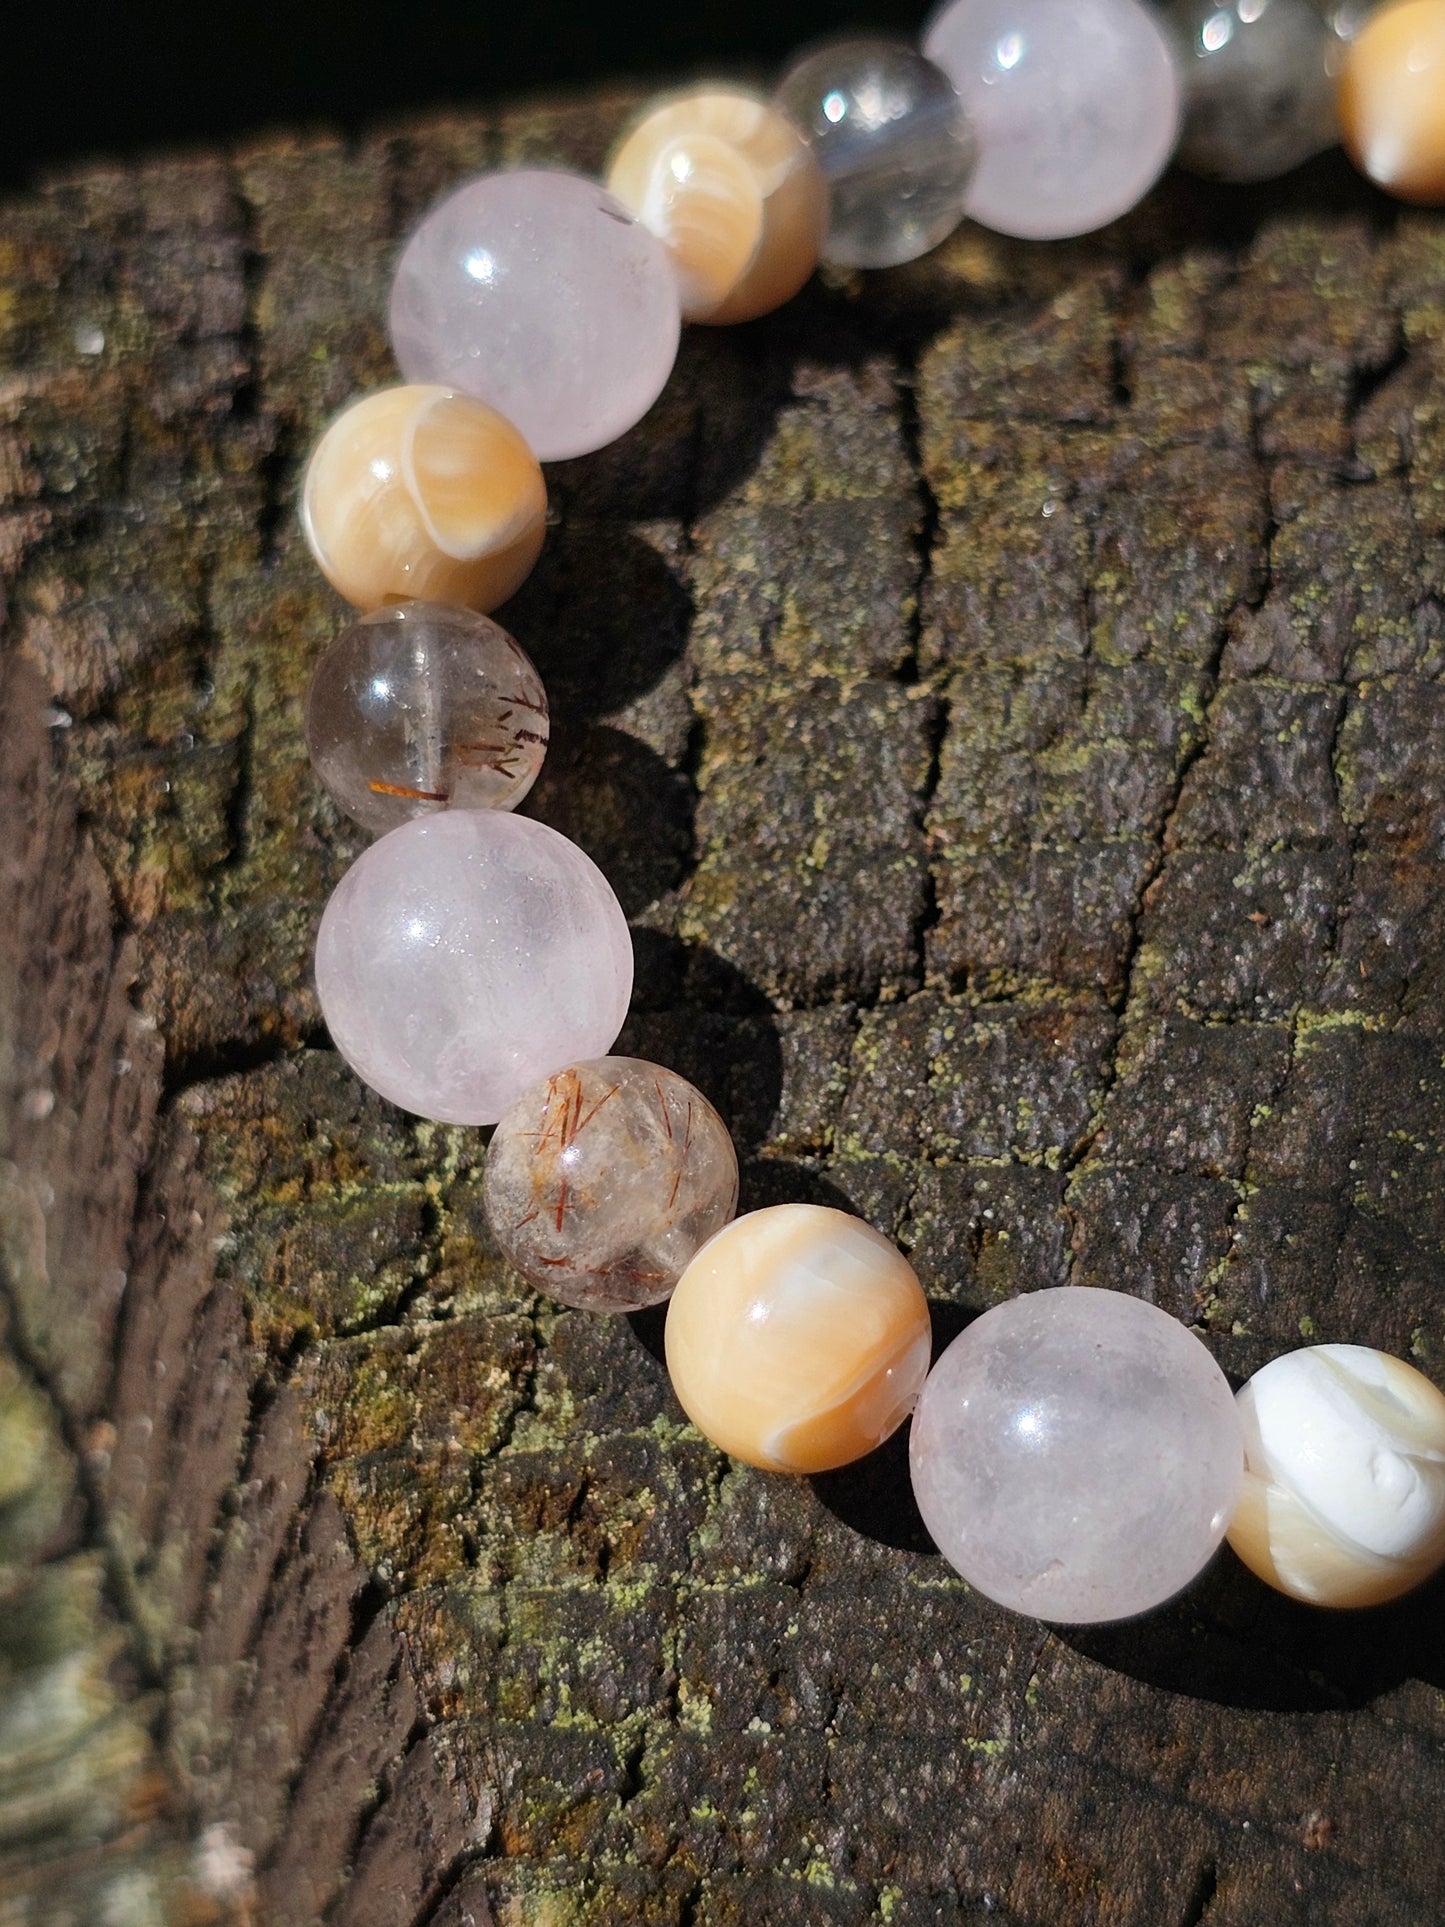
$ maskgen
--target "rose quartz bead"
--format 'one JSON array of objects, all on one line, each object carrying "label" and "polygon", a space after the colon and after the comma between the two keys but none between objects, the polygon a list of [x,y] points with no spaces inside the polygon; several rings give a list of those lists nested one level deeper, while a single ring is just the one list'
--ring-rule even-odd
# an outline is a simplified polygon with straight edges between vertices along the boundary
[{"label": "rose quartz bead", "polygon": [[1079,1623],[1124,1619],[1162,1604],[1190,1582],[1214,1554],[1232,1518],[1243,1480],[1243,1432],[1227,1381],[1203,1344],[1168,1313],[1125,1294],[1080,1286],[1038,1290],[979,1316],[944,1352],[927,1380],[914,1417],[910,1449],[915,1496],[925,1523],[946,1559],[978,1590],[1008,1608],[1048,1620]]},{"label": "rose quartz bead", "polygon": [[663,245],[606,189],[577,175],[528,169],[481,175],[432,209],[409,239],[393,277],[388,324],[397,360],[409,381],[441,382],[486,401],[516,425],[541,461],[582,455],[613,440],[645,415],[667,381],[678,347],[680,316],[675,277]]},{"label": "rose quartz bead", "polygon": [[733,1217],[738,1193],[738,1162],[728,1130],[712,1105],[688,1081],[660,1065],[625,1057],[607,1057],[567,1066],[530,1088],[502,1118],[487,1152],[484,1204],[493,1233],[509,1261],[531,1284],[564,1304],[593,1312],[629,1312],[666,1299],[696,1250]]},{"label": "rose quartz bead", "polygon": [[408,821],[373,844],[348,870],[325,908],[316,945],[316,979],[323,1014],[341,1055],[370,1086],[405,1109],[444,1123],[493,1124],[530,1084],[577,1058],[605,1053],[626,1016],[632,981],[632,942],[622,910],[602,873],[575,844],[536,821],[494,811],[460,810]]},{"label": "rose quartz bead", "polygon": [[1033,239],[1064,238],[1092,231],[1119,217],[1141,199],[1164,170],[1176,141],[1180,112],[1180,82],[1165,33],[1139,0],[954,0],[933,17],[923,50],[952,79],[978,137],[979,159],[964,205],[973,219],[1002,233]]}]

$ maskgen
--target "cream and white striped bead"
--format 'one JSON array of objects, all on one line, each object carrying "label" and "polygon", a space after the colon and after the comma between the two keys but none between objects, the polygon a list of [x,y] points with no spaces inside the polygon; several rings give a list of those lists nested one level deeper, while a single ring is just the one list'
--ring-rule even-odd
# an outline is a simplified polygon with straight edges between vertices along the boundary
[{"label": "cream and white striped bead", "polygon": [[1294,1598],[1326,1606],[1369,1606],[1395,1598],[1427,1579],[1445,1559],[1445,1396],[1415,1368],[1393,1356],[1360,1345],[1332,1344],[1296,1350],[1271,1361],[1252,1377],[1236,1396],[1245,1435],[1246,1471],[1242,1496],[1228,1535],[1234,1550],[1259,1577]]}]

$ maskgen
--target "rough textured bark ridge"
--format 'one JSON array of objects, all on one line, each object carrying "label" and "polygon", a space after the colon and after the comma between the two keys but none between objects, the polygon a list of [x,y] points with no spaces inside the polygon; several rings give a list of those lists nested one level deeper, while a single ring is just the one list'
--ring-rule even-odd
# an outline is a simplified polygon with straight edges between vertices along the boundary
[{"label": "rough textured bark ridge", "polygon": [[[483,1137],[407,1120],[361,1089],[327,1048],[309,979],[309,943],[326,892],[361,845],[308,776],[299,718],[311,662],[341,617],[293,528],[298,463],[328,411],[391,373],[380,325],[389,259],[415,213],[466,169],[520,158],[598,164],[631,96],[407,125],[356,145],[279,136],[232,154],[85,171],[0,210],[0,570],[4,599],[0,968],[0,1921],[261,1922],[280,1927],[1005,1921],[1015,1927],[1416,1927],[1440,1913],[1445,1744],[1440,1587],[1367,1619],[1322,1618],[1267,1595],[1226,1558],[1187,1598],[1143,1624],[1080,1636],[1007,1619],[950,1576],[921,1535],[898,1446],[853,1472],[794,1483],[725,1463],[681,1421],[658,1361],[659,1320],[593,1321],[526,1296],[490,1247],[479,1204]],[[940,1336],[1006,1293],[1070,1279],[1139,1291],[1192,1323],[1235,1373],[1309,1337],[1374,1343],[1445,1370],[1445,221],[1383,204],[1332,161],[1249,197],[1174,182],[1105,236],[1043,250],[967,231],[915,269],[823,286],[762,325],[689,336],[665,400],[622,445],[556,471],[549,551],[507,618],[547,677],[558,720],[552,761],[529,807],[582,841],[614,879],[636,929],[639,987],[624,1047],[671,1062],[719,1103],[744,1152],[746,1204],[802,1195],[845,1202],[903,1241],[935,1301]]]}]

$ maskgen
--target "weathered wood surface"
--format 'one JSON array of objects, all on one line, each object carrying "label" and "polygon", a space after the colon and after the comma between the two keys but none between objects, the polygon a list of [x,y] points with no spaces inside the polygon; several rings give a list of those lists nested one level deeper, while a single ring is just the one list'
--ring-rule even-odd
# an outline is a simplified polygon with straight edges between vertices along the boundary
[{"label": "weathered wood surface", "polygon": [[[1141,1625],[1082,1638],[1007,1618],[954,1582],[921,1535],[897,1449],[853,1474],[793,1483],[725,1463],[682,1424],[657,1359],[658,1322],[586,1320],[523,1296],[489,1247],[478,1204],[482,1136],[408,1121],[357,1086],[326,1047],[308,975],[324,895],[360,846],[309,778],[299,720],[310,663],[340,618],[293,528],[298,459],[329,410],[390,373],[380,317],[395,240],[430,196],[471,167],[526,156],[596,164],[627,102],[431,121],[349,148],[318,138],[77,177],[0,211],[0,559],[5,591],[2,1045],[6,1350],[0,1365],[0,1922],[228,1920],[386,1927],[480,1923],[1098,1923],[1100,1927],[1421,1927],[1445,1908],[1445,1594],[1348,1621],[1297,1611],[1223,1561],[1186,1601]],[[1067,1278],[1136,1290],[1190,1321],[1240,1374],[1305,1336],[1378,1343],[1445,1371],[1445,220],[1384,207],[1333,163],[1250,200],[1175,183],[1108,236],[1043,250],[967,232],[917,269],[825,289],[745,331],[692,335],[656,415],[616,449],[558,471],[548,557],[510,614],[555,695],[557,745],[534,807],[597,854],[635,920],[640,971],[628,1045],[697,1077],[736,1128],[750,1204],[801,1194],[847,1201],[910,1248],[949,1335],[970,1309]]]}]

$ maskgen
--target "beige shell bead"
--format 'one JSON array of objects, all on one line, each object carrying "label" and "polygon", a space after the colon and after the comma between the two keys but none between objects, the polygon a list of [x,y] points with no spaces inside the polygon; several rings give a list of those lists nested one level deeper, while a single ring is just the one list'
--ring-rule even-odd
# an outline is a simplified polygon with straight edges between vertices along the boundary
[{"label": "beige shell bead", "polygon": [[1292,1351],[1269,1362],[1236,1394],[1245,1443],[1245,1478],[1228,1537],[1235,1552],[1258,1577],[1292,1597],[1326,1607],[1366,1607],[1394,1599],[1426,1580],[1445,1560],[1445,1395],[1406,1361],[1364,1346],[1329,1344]]},{"label": "beige shell bead", "polygon": [[667,247],[677,273],[683,318],[719,324],[749,320],[775,309],[799,290],[817,264],[828,224],[828,190],[823,172],[804,138],[780,111],[746,91],[713,88],[670,97],[649,111],[618,147],[608,173],[608,186]]},{"label": "beige shell bead", "polygon": [[1344,52],[1339,84],[1338,103],[1343,142],[1354,163],[1370,178],[1397,198],[1425,205],[1445,205],[1445,0],[1396,0],[1372,12]]},{"label": "beige shell bead", "polygon": [[666,1358],[676,1395],[694,1424],[723,1451],[767,1470],[816,1473],[852,1462],[884,1441],[910,1413],[926,1378],[932,1345],[928,1305],[913,1270],[890,1242],[855,1216],[826,1207],[792,1203],[752,1212],[722,1229],[695,1255],[682,1274],[669,1305],[665,1337]]},{"label": "beige shell bead", "polygon": [[349,406],[329,424],[311,456],[302,490],[301,521],[315,560],[334,587],[360,610],[369,611],[395,600],[412,599],[463,606],[485,613],[506,600],[527,577],[540,551],[545,531],[546,490],[539,464],[517,429],[486,404],[438,385],[407,384],[372,393]]}]

